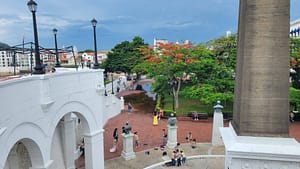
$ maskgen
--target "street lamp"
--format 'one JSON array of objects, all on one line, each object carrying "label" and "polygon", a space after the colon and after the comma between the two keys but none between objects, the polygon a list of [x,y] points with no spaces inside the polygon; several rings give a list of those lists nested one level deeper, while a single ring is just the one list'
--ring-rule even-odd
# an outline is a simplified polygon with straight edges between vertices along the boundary
[{"label": "street lamp", "polygon": [[175,98],[174,100],[175,95],[174,97],[174,92],[173,92],[176,85],[177,85],[177,81],[175,77],[173,77],[173,78],[168,80],[168,86],[169,84],[172,88],[172,97],[173,95],[172,100],[173,112],[175,112],[174,102]]},{"label": "street lamp", "polygon": [[104,85],[105,91],[104,96],[107,96],[106,86],[106,82],[105,81],[107,77],[107,72],[104,72]]},{"label": "street lamp", "polygon": [[57,34],[58,30],[55,28],[51,31],[53,31],[55,43],[55,47],[56,61],[55,67],[61,67],[59,60],[59,55],[57,45]]},{"label": "street lamp", "polygon": [[27,5],[29,9],[32,13],[33,21],[34,37],[35,47],[35,65],[33,74],[45,74],[45,72],[42,67],[41,62],[39,48],[38,37],[37,28],[36,17],[37,3],[35,1],[31,0],[29,1],[28,1]]},{"label": "street lamp", "polygon": [[112,85],[112,90],[111,94],[114,94],[113,81],[113,73],[111,73]]},{"label": "street lamp", "polygon": [[91,21],[93,27],[94,35],[94,44],[95,58],[95,62],[93,68],[94,69],[99,69],[99,65],[97,55],[97,50],[96,35],[96,27],[97,21],[94,17]]}]

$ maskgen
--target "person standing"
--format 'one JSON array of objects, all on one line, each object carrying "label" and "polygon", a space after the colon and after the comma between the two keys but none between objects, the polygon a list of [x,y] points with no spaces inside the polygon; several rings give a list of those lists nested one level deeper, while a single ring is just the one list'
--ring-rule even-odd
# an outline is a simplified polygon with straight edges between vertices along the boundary
[{"label": "person standing", "polygon": [[294,121],[294,116],[295,116],[293,111],[291,111],[289,117],[291,123],[295,122]]},{"label": "person standing", "polygon": [[110,150],[110,152],[116,152],[117,151],[118,137],[118,130],[119,129],[115,128],[113,134],[113,146]]},{"label": "person standing", "polygon": [[85,148],[84,143],[84,139],[83,137],[80,145],[79,147],[80,149],[81,156],[84,156],[85,154]]},{"label": "person standing", "polygon": [[128,112],[130,113],[132,109],[132,106],[129,102],[128,104]]},{"label": "person standing", "polygon": [[179,149],[176,149],[176,159],[178,168],[180,165],[181,167],[181,152],[180,154]]},{"label": "person standing", "polygon": [[135,147],[138,148],[139,146],[139,139],[138,132],[134,132],[135,143]]},{"label": "person standing", "polygon": [[118,130],[119,129],[115,128],[113,134],[113,138],[117,143],[118,141]]},{"label": "person standing", "polygon": [[186,162],[186,156],[183,150],[180,151],[181,157],[181,163],[183,166]]},{"label": "person standing", "polygon": [[165,130],[166,129],[163,129],[162,140],[162,144],[164,147],[167,143],[167,134]]},{"label": "person standing", "polygon": [[163,119],[164,113],[162,107],[159,112],[159,121],[162,117]]},{"label": "person standing", "polygon": [[154,112],[153,121],[153,125],[156,126],[158,125],[158,115],[156,111]]}]

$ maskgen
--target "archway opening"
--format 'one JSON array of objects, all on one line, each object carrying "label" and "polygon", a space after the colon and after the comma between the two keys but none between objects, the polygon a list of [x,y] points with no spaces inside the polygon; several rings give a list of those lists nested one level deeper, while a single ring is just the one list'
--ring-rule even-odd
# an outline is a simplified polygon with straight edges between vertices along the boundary
[{"label": "archway opening", "polygon": [[75,167],[79,168],[85,165],[84,152],[85,154],[84,137],[84,133],[89,133],[90,130],[87,121],[81,113],[75,112],[69,112],[64,115],[59,121],[56,126],[55,130],[52,137],[51,150],[51,160],[53,160],[53,164],[51,165],[51,169],[64,168],[70,168]]}]

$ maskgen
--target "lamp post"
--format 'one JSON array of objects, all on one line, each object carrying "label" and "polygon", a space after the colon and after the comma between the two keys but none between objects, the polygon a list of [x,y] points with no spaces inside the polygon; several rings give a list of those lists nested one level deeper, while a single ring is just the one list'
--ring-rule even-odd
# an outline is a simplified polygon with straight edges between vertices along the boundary
[{"label": "lamp post", "polygon": [[35,65],[33,74],[45,74],[45,72],[42,67],[41,62],[39,48],[38,37],[37,28],[36,17],[37,3],[35,1],[31,0],[29,1],[28,1],[27,5],[29,9],[32,13],[33,21],[34,37],[35,51]]},{"label": "lamp post", "polygon": [[175,95],[174,97],[174,92],[173,92],[176,85],[177,85],[177,81],[175,77],[171,78],[173,79],[169,79],[168,84],[169,85],[171,86],[172,90],[172,97],[173,95],[172,100],[172,104],[173,112],[175,112],[174,102],[175,98],[174,100]]},{"label": "lamp post", "polygon": [[105,70],[103,74],[104,76],[104,87],[105,91],[104,96],[107,96],[106,86],[107,72]]},{"label": "lamp post", "polygon": [[113,81],[113,73],[111,73],[112,85],[112,90],[111,94],[114,94]]},{"label": "lamp post", "polygon": [[55,43],[55,48],[56,60],[55,67],[61,67],[59,60],[59,55],[57,45],[57,34],[58,30],[55,28],[51,31],[53,31]]},{"label": "lamp post", "polygon": [[33,61],[33,53],[32,55],[33,51],[33,42],[31,42],[30,45],[30,71],[32,76],[33,72],[33,67],[32,69]]},{"label": "lamp post", "polygon": [[96,34],[96,27],[97,21],[94,17],[91,21],[93,27],[94,35],[94,46],[95,56],[95,60],[94,58],[95,62],[93,68],[94,69],[99,69],[99,65],[97,55],[97,49]]}]

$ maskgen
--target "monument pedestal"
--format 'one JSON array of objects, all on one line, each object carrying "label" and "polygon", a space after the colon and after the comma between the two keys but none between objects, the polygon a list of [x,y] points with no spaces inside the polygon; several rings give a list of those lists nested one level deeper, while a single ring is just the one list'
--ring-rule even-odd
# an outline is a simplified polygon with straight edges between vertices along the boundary
[{"label": "monument pedestal", "polygon": [[124,134],[124,133],[122,134],[123,140],[123,150],[121,154],[121,155],[125,160],[129,160],[137,158],[136,157],[135,152],[133,150],[133,138],[134,134],[130,133],[128,134]]},{"label": "monument pedestal", "polygon": [[285,138],[263,137],[237,136],[233,128],[230,123],[230,127],[220,128],[220,130],[225,147],[225,169],[252,169],[258,168],[270,169],[268,168],[277,169],[299,169],[300,163],[300,144],[293,138]]},{"label": "monument pedestal", "polygon": [[177,126],[175,125],[168,125],[168,136],[167,147],[170,148],[174,148],[177,144]]},{"label": "monument pedestal", "polygon": [[223,140],[222,142],[221,134],[219,129],[220,127],[224,127],[223,116],[223,114],[221,110],[223,107],[224,106],[220,105],[220,101],[217,101],[217,105],[214,106],[214,111],[213,122],[213,126],[212,141],[212,145],[214,146],[219,145],[223,145]]},{"label": "monument pedestal", "polygon": [[222,112],[214,112],[213,122],[213,126],[212,141],[212,145],[214,146],[219,145],[223,145],[223,143],[220,132],[220,127],[224,127],[223,122],[223,116]]}]

